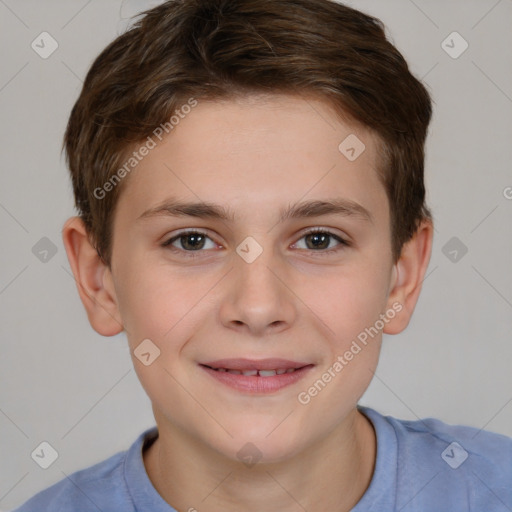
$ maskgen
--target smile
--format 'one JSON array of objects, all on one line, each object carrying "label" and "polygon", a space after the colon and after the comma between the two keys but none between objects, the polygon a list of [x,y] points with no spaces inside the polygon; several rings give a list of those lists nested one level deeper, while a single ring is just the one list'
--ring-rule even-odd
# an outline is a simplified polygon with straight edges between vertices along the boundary
[{"label": "smile", "polygon": [[254,394],[261,394],[274,393],[301,380],[315,365],[290,361],[271,359],[256,361],[252,361],[244,359],[233,359],[199,364],[199,366],[218,382],[238,391]]},{"label": "smile", "polygon": [[283,369],[263,370],[254,370],[250,369],[246,370],[241,370],[221,368],[211,368],[214,370],[220,372],[226,372],[237,375],[252,376],[267,377],[271,377],[277,375],[281,375],[285,373],[292,373],[296,371],[296,368]]}]

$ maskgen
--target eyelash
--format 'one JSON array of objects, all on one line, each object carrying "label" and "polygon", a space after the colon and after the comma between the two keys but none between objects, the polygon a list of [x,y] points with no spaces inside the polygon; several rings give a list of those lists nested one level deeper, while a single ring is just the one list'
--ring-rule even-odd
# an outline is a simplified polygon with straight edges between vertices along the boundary
[{"label": "eyelash", "polygon": [[[303,249],[307,251],[317,253],[321,256],[328,255],[339,251],[346,247],[350,247],[351,245],[348,241],[333,233],[324,228],[313,228],[302,234],[303,235],[298,239],[300,240],[308,235],[318,233],[325,234],[339,242],[339,245],[333,249],[321,250]],[[165,248],[169,249],[172,252],[186,254],[185,257],[194,258],[200,257],[198,253],[204,252],[204,250],[189,251],[184,249],[179,249],[170,245],[175,241],[188,235],[195,234],[202,235],[211,240],[207,233],[198,229],[194,229],[181,232],[161,244]]]}]

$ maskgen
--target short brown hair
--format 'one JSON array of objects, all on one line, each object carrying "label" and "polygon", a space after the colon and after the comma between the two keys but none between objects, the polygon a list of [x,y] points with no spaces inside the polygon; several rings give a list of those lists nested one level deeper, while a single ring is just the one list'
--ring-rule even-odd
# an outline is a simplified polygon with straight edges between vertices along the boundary
[{"label": "short brown hair", "polygon": [[382,147],[379,174],[386,191],[390,207],[393,261],[399,258],[403,244],[411,238],[421,221],[433,218],[425,203],[424,170],[424,143],[431,116],[431,102],[427,90],[410,72],[402,55],[387,39],[381,21],[342,4],[329,0],[170,0],[142,14],[130,29],[118,37],[104,49],[91,66],[78,99],[72,110],[65,135],[64,145],[73,185],[76,207],[100,256],[110,266],[113,216],[122,185],[109,187],[109,193],[99,198],[96,192],[120,170],[128,150],[151,134],[157,126],[167,123],[171,115],[191,98],[230,99],[239,95],[285,93],[313,95],[328,102],[336,111],[367,127],[377,135]]}]

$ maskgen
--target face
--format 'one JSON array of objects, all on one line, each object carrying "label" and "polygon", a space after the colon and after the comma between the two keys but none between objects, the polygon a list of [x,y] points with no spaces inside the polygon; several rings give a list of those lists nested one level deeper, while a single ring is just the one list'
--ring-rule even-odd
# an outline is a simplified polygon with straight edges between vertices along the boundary
[{"label": "face", "polygon": [[[288,96],[273,96],[265,100],[253,98],[224,102],[200,102],[137,166],[125,183],[115,212],[111,275],[120,317],[127,333],[135,369],[152,402],[159,428],[186,430],[193,439],[234,460],[247,441],[257,446],[266,461],[278,461],[300,452],[346,422],[370,381],[378,359],[384,314],[391,308],[389,293],[393,283],[389,207],[386,194],[377,174],[377,141],[369,132],[341,121],[324,102]],[[350,135],[356,135],[366,148],[354,161],[359,149],[342,153],[338,146]],[[146,353],[147,366],[134,355],[140,345]],[[257,370],[281,370],[277,375],[252,375]],[[176,209],[176,203],[200,203],[200,207]],[[248,376],[207,367],[249,371]],[[336,203],[339,208],[319,207],[319,202]],[[297,206],[312,202],[308,209]]]}]

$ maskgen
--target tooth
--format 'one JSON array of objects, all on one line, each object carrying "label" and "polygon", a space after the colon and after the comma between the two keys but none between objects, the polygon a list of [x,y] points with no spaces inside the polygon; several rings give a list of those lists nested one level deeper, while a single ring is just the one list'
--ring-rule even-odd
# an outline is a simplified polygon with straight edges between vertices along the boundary
[{"label": "tooth", "polygon": [[234,370],[230,369],[226,371],[232,374],[240,375],[243,373],[239,370]]},{"label": "tooth", "polygon": [[287,369],[286,372],[287,373],[291,373],[295,371],[295,368],[289,368],[291,369]]},{"label": "tooth", "polygon": [[227,372],[228,371],[224,368],[218,368],[217,371],[223,372]]},{"label": "tooth", "polygon": [[276,371],[277,375],[280,375],[285,373],[286,371],[286,369],[279,369],[277,370]]},{"label": "tooth", "polygon": [[247,371],[242,371],[242,374],[245,376],[256,376],[258,374],[258,370],[245,370]]},{"label": "tooth", "polygon": [[259,370],[259,375],[262,377],[266,377],[275,376],[276,374],[276,370]]}]

